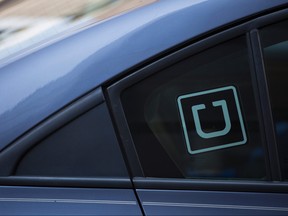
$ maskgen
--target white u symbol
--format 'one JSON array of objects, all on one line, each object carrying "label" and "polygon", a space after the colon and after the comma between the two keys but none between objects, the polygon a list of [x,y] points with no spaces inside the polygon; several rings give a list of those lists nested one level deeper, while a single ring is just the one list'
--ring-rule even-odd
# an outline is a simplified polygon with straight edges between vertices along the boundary
[{"label": "white u symbol", "polygon": [[200,120],[198,111],[201,110],[206,109],[206,106],[203,104],[192,106],[192,112],[194,119],[196,130],[199,136],[205,139],[217,137],[226,135],[230,131],[231,127],[231,123],[230,118],[228,111],[227,104],[225,100],[218,100],[220,101],[216,101],[212,102],[212,103],[214,107],[221,106],[222,108],[225,124],[225,128],[222,130],[207,133],[202,130],[202,128]]}]

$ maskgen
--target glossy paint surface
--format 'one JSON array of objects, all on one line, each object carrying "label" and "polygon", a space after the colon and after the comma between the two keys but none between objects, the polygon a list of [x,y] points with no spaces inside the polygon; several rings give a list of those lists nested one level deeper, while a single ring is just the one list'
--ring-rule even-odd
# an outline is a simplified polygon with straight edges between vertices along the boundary
[{"label": "glossy paint surface", "polygon": [[164,0],[96,25],[89,27],[70,36],[38,49],[1,67],[0,72],[0,150],[36,124],[78,97],[138,64],[172,47],[182,43],[190,39],[235,21],[287,2],[287,0],[276,0],[272,1],[260,0],[249,1],[213,0],[188,0],[182,1]]},{"label": "glossy paint surface", "polygon": [[184,190],[180,191],[166,190],[161,191],[157,190],[137,190],[146,215],[224,215],[288,215],[288,198],[287,194],[260,193],[244,192],[228,192],[206,191],[190,191]]},{"label": "glossy paint surface", "polygon": [[0,208],[1,210],[0,215],[141,215],[140,209],[138,204],[135,200],[134,194],[132,190],[120,189],[103,189],[59,188],[15,187],[2,187],[0,189]]}]

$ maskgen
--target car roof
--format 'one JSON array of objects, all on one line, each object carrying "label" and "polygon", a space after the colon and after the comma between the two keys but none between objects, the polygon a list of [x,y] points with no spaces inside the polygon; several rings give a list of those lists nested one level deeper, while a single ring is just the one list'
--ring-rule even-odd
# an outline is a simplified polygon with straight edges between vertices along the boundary
[{"label": "car roof", "polygon": [[262,0],[245,1],[241,0],[187,0],[183,1],[163,0],[97,24],[90,26],[68,36],[50,43],[37,47],[1,66],[0,71],[0,150],[24,132],[76,98],[116,76],[141,63],[150,58],[190,39],[235,22],[276,7],[286,4],[288,0],[276,0],[272,1]]}]

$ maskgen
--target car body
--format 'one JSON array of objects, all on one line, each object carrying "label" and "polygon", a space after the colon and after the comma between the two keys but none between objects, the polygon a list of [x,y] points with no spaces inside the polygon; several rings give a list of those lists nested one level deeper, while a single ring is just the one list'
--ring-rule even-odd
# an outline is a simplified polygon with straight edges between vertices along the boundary
[{"label": "car body", "polygon": [[[187,0],[183,1],[163,0],[97,24],[67,34],[26,51],[2,63],[0,71],[0,215],[83,215],[87,214],[104,215],[231,215],[235,214],[288,215],[287,152],[286,142],[287,126],[284,115],[287,102],[277,96],[284,94],[287,79],[283,72],[287,66],[287,45],[271,47],[274,41],[287,42],[288,0],[267,1],[263,0],[245,1],[217,0]],[[279,67],[280,79],[270,74],[270,63],[274,58]],[[274,91],[281,80],[282,88]],[[218,110],[210,113],[206,110]]]}]

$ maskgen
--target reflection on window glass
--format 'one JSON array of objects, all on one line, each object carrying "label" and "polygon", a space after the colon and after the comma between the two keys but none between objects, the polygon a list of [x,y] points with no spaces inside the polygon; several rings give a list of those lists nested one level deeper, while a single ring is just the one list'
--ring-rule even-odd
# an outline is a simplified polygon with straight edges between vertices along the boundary
[{"label": "reflection on window glass", "polygon": [[266,179],[265,163],[258,118],[254,97],[245,36],[222,44],[186,59],[151,76],[125,90],[122,95],[122,101],[133,139],[146,176],[150,177],[195,178],[207,178],[236,179],[240,178],[261,179]]},{"label": "reflection on window glass", "polygon": [[261,32],[261,41],[263,44],[263,49],[266,71],[268,80],[271,103],[273,114],[276,135],[279,148],[279,151],[281,155],[281,159],[283,175],[285,179],[288,179],[288,99],[286,95],[285,95],[288,91],[288,25],[288,21],[285,21],[278,24],[273,25],[263,29]]}]

